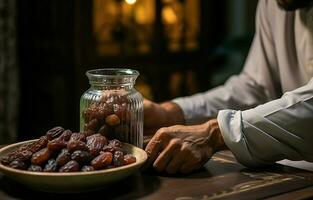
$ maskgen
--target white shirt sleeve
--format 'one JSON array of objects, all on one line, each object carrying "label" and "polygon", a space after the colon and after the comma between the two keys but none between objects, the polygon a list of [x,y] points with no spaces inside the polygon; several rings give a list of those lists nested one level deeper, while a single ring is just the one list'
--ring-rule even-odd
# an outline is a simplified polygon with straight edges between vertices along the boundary
[{"label": "white shirt sleeve", "polygon": [[239,162],[249,166],[256,166],[266,164],[271,164],[282,159],[297,160],[305,160],[311,162],[313,161],[313,78],[307,85],[290,92],[285,93],[281,98],[245,111],[225,110],[220,111],[218,115],[218,120],[221,131],[226,144],[232,151]]},{"label": "white shirt sleeve", "polygon": [[[313,162],[313,79],[305,85],[299,88],[285,93],[282,97],[279,93],[281,90],[279,80],[279,71],[276,66],[278,66],[275,51],[275,44],[273,42],[273,32],[277,31],[277,27],[268,21],[270,19],[282,24],[284,19],[274,17],[270,14],[278,12],[272,10],[275,6],[268,5],[270,1],[260,1],[257,13],[257,24],[255,38],[245,68],[245,73],[252,75],[255,70],[255,76],[253,76],[256,82],[265,87],[269,97],[275,99],[257,107],[243,111],[237,111],[240,109],[224,110],[220,111],[218,115],[218,120],[221,130],[223,136],[227,145],[234,154],[239,162],[249,166],[257,166],[266,164],[270,164],[283,159],[287,159],[295,161],[303,160]],[[268,76],[272,78],[263,79],[259,76]],[[284,66],[280,66],[280,70],[284,70]],[[281,55],[282,59],[289,60]],[[242,96],[243,100],[246,97]],[[277,54],[282,53],[278,51]]]},{"label": "white shirt sleeve", "polygon": [[243,70],[239,75],[232,76],[224,85],[213,89],[206,92],[187,97],[183,97],[174,99],[173,102],[177,103],[182,109],[184,114],[185,120],[187,124],[193,124],[200,123],[217,116],[219,110],[224,109],[230,109],[243,110],[251,108],[274,99],[278,98],[282,95],[277,70],[277,61],[271,34],[269,22],[267,20],[267,1],[262,1],[258,4],[256,23],[256,31],[252,45]]}]

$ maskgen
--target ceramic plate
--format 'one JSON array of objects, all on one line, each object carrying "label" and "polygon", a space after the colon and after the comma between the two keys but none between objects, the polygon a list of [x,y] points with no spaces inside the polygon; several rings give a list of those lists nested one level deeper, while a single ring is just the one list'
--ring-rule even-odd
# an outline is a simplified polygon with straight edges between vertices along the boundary
[{"label": "ceramic plate", "polygon": [[[14,169],[0,164],[0,171],[8,177],[12,179],[33,189],[38,190],[52,192],[64,193],[69,192],[77,192],[95,190],[103,188],[108,184],[125,178],[130,175],[139,170],[139,168],[143,165],[147,158],[147,155],[145,151],[133,145],[124,143],[123,147],[127,152],[132,154],[136,157],[137,161],[134,163],[124,166],[108,169],[99,170],[87,172],[69,172],[65,173],[55,172],[33,172],[22,170]],[[0,157],[5,155],[21,146],[21,145],[33,142],[37,140],[31,140],[13,144],[0,149]]]}]

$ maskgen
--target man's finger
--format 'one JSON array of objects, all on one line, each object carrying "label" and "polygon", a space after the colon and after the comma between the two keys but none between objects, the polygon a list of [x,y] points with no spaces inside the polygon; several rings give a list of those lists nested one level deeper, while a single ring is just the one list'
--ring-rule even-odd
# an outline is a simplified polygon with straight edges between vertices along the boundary
[{"label": "man's finger", "polygon": [[173,154],[175,153],[178,148],[178,145],[173,139],[159,155],[155,161],[153,165],[153,166],[156,170],[160,172],[165,170],[168,164],[172,158]]},{"label": "man's finger", "polygon": [[185,174],[188,173],[192,172],[193,170],[198,169],[201,167],[201,163],[189,162],[187,162],[183,164],[180,169],[180,172]]},{"label": "man's finger", "polygon": [[153,137],[147,145],[145,149],[146,153],[147,151],[148,157],[146,164],[148,166],[152,164],[155,160],[158,157],[159,153],[162,149],[161,141],[160,140],[156,140],[156,137]]},{"label": "man's finger", "polygon": [[188,155],[186,151],[182,151],[180,152],[176,155],[177,154],[173,154],[172,158],[168,165],[167,164],[166,171],[167,173],[172,174],[178,172],[184,163],[186,158],[189,157],[186,155]]}]

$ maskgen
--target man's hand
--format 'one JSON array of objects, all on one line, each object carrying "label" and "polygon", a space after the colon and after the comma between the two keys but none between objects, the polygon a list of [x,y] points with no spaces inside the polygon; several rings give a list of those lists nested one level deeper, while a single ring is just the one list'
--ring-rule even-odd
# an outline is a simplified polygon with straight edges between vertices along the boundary
[{"label": "man's hand", "polygon": [[188,173],[201,167],[208,161],[215,152],[226,148],[225,144],[220,132],[217,121],[214,119],[200,125],[189,126],[177,125],[159,129],[148,144],[145,150],[148,154],[148,159],[147,164],[152,166],[159,172],[165,171],[168,173],[174,173],[179,172],[184,173]]},{"label": "man's hand", "polygon": [[152,135],[156,133],[156,131],[162,127],[171,126],[177,124],[184,124],[184,118],[183,113],[179,106],[176,104],[172,102],[166,102],[159,104],[145,99],[144,102],[144,135]]}]

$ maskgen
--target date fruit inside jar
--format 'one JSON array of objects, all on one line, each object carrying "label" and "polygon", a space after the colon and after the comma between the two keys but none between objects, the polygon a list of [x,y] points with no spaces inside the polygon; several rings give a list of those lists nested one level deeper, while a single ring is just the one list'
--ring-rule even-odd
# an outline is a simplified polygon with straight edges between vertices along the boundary
[{"label": "date fruit inside jar", "polygon": [[103,96],[97,101],[92,103],[84,110],[83,115],[84,122],[85,122],[84,126],[84,130],[88,135],[99,133],[105,136],[110,139],[117,138],[121,140],[127,140],[127,139],[131,124],[130,125],[131,114],[130,110],[129,101],[125,95],[121,95],[119,92],[107,94],[104,92]]}]

